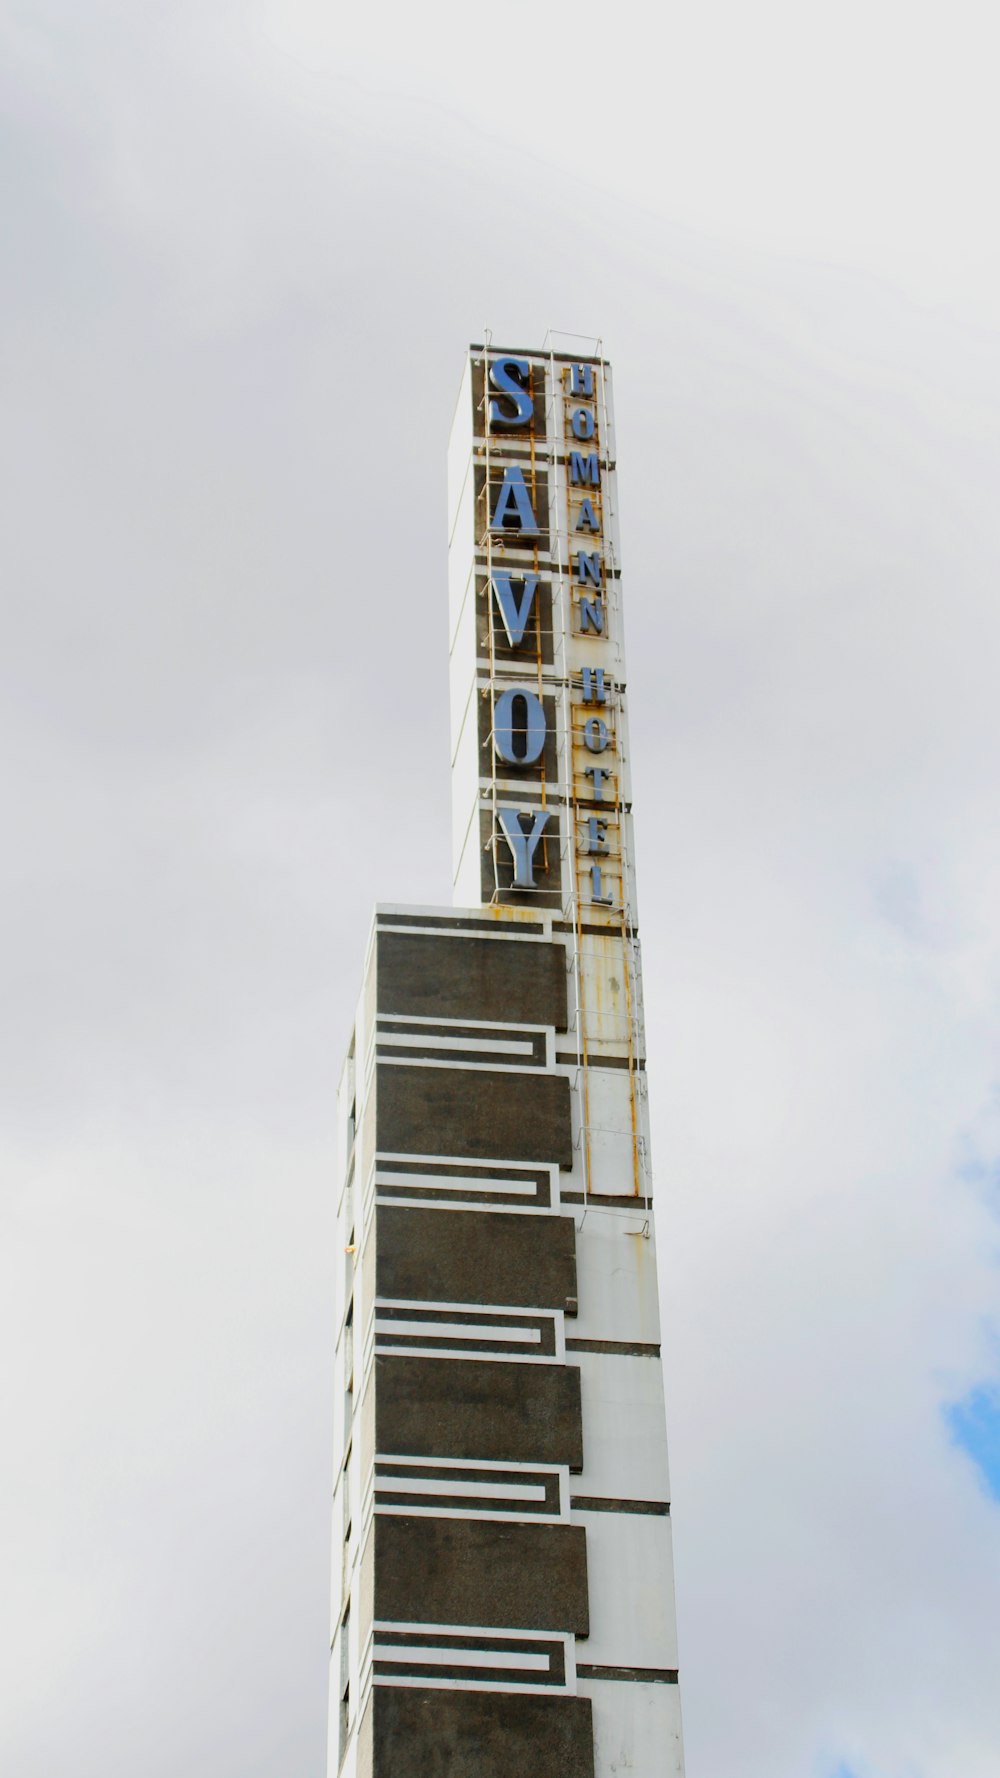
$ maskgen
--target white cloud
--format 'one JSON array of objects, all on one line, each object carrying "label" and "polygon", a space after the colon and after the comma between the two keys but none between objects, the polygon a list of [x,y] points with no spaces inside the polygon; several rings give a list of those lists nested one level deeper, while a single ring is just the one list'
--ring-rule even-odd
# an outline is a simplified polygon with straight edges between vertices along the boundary
[{"label": "white cloud", "polygon": [[[325,1703],[329,1139],[333,1084],[372,899],[448,899],[443,455],[462,351],[486,322],[511,343],[539,341],[548,324],[600,331],[616,363],[640,875],[670,1361],[681,1641],[691,1778],[826,1776],[842,1758],[866,1778],[992,1778],[1000,1736],[992,1668],[1000,1518],[948,1437],[940,1411],[995,1364],[997,1092],[997,403],[1000,375],[974,218],[988,213],[982,59],[962,33],[887,7],[838,15],[838,35],[815,40],[792,9],[686,15],[649,41],[633,12],[505,13],[528,42],[488,78],[488,50],[465,11],[174,8],[169,18],[110,4],[83,17],[53,4],[9,12],[5,494],[4,807],[9,1210],[3,1300],[17,1427],[6,1525],[14,1601],[5,1763],[25,1778],[60,1771],[269,1778],[320,1767]],[[602,97],[589,171],[580,166],[580,105]]]}]

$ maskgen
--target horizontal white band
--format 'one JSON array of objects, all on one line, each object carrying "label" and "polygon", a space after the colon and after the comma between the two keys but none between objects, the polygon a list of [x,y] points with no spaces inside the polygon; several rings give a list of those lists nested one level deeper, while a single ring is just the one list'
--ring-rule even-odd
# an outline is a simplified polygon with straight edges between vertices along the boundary
[{"label": "horizontal white band", "polygon": [[544,1501],[546,1492],[544,1486],[529,1484],[448,1481],[447,1477],[437,1477],[432,1479],[376,1475],[375,1490],[426,1495],[448,1495],[477,1497],[493,1499],[515,1498],[519,1500]]},{"label": "horizontal white band", "polygon": [[397,1320],[384,1320],[376,1318],[376,1336],[403,1335],[410,1337],[462,1339],[472,1341],[488,1339],[539,1345],[542,1331],[536,1327],[513,1326],[474,1322],[461,1323]]},{"label": "horizontal white band", "polygon": [[405,1033],[382,1028],[377,1035],[379,1044],[391,1043],[400,1047],[448,1050],[502,1054],[533,1055],[535,1046],[531,1041],[516,1038],[500,1039],[481,1037],[461,1037],[449,1035]]},{"label": "horizontal white band", "polygon": [[440,1665],[482,1668],[517,1669],[548,1672],[551,1664],[548,1655],[512,1652],[493,1649],[475,1650],[440,1647],[421,1647],[413,1645],[386,1645],[375,1642],[373,1657],[376,1661],[387,1660],[409,1665]]},{"label": "horizontal white band", "polygon": [[411,1174],[402,1175],[378,1169],[376,1176],[376,1191],[381,1186],[389,1185],[414,1190],[444,1190],[467,1193],[494,1192],[533,1196],[539,1191],[535,1177],[524,1180],[464,1177],[455,1175]]}]

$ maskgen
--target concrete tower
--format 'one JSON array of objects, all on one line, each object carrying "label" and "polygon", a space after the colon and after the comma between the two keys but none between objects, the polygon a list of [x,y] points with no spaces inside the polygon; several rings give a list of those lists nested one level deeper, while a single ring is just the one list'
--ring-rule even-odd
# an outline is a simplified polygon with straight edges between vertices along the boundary
[{"label": "concrete tower", "polygon": [[330,1778],[673,1778],[683,1774],[632,824],[611,369],[602,356],[470,348],[449,453],[452,762],[455,910],[386,906],[376,911],[354,1031],[339,1090],[338,1252],[344,1250],[337,1337],[330,1747]]}]

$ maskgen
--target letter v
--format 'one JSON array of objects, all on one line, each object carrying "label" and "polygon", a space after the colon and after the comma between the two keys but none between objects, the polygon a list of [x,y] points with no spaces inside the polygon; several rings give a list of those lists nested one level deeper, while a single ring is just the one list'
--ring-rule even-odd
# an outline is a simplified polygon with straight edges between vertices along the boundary
[{"label": "letter v", "polygon": [[515,648],[521,644],[532,610],[535,593],[539,584],[539,576],[526,574],[523,578],[523,592],[519,601],[514,593],[511,573],[494,571],[490,578],[510,646]]}]

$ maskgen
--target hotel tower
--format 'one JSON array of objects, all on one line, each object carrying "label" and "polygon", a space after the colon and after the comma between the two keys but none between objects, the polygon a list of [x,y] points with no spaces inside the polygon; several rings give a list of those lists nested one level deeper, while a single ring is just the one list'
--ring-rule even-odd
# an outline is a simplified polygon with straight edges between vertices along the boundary
[{"label": "hotel tower", "polygon": [[376,909],[338,1102],[336,1382],[329,1778],[672,1778],[683,1773],[633,830],[611,369],[601,355],[470,347],[450,443],[448,496],[454,907],[389,906]]}]

